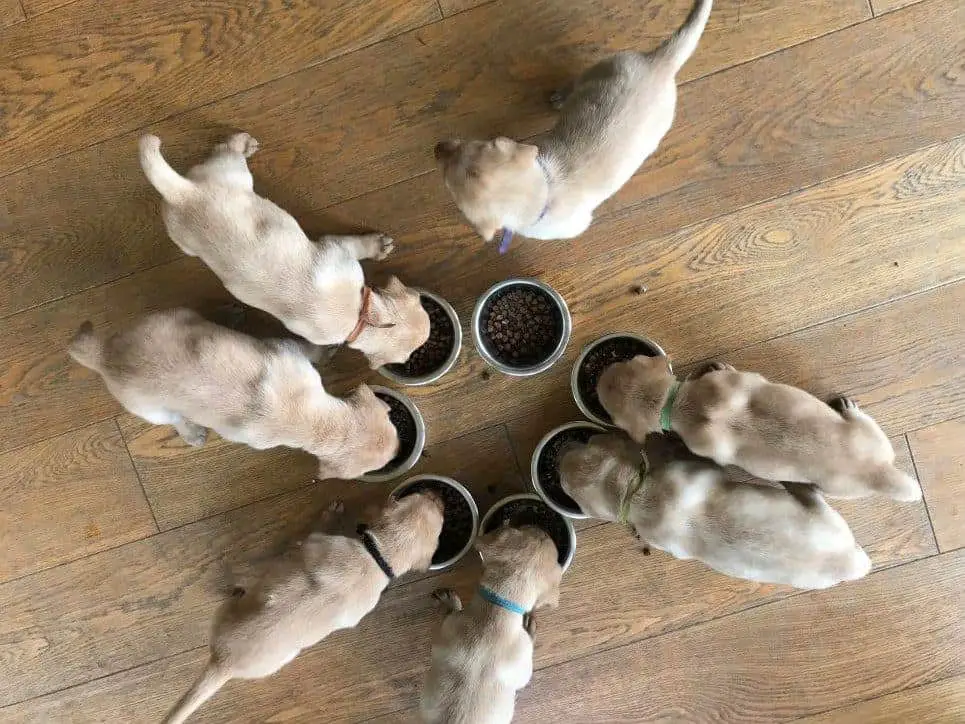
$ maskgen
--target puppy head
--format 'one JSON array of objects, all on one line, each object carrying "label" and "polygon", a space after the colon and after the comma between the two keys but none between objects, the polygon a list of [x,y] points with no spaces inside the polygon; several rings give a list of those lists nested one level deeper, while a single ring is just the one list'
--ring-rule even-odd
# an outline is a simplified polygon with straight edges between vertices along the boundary
[{"label": "puppy head", "polygon": [[498,581],[512,580],[535,597],[534,608],[559,606],[559,590],[563,572],[558,562],[558,555],[556,547],[549,535],[535,526],[510,527],[505,526],[478,539],[476,545],[483,558],[486,579]]},{"label": "puppy head", "polygon": [[503,136],[489,141],[448,140],[438,143],[435,148],[435,158],[442,171],[446,185],[460,210],[469,223],[484,240],[491,241],[499,228],[515,221],[515,210],[525,205],[526,198],[534,193],[533,180],[533,169],[541,175],[536,163],[538,148],[532,145],[520,143]]},{"label": "puppy head", "polygon": [[619,515],[619,506],[626,492],[636,481],[643,461],[643,457],[638,445],[621,433],[596,434],[587,444],[572,443],[564,449],[560,458],[560,477],[562,487],[580,506],[584,513],[592,517],[607,520],[616,520]]},{"label": "puppy head", "polygon": [[[319,460],[318,478],[323,479],[329,478],[352,479],[370,471],[379,469],[392,460],[399,448],[398,432],[389,417],[390,406],[375,395],[371,388],[362,384],[345,400],[352,413],[344,424],[350,428],[343,431],[345,443],[331,454]],[[323,431],[323,435],[331,435],[330,431]]]},{"label": "puppy head", "polygon": [[396,551],[396,557],[407,570],[427,571],[438,544],[438,539],[442,529],[444,517],[444,505],[442,499],[431,491],[421,491],[398,499],[392,498],[385,504],[375,532],[387,541],[391,541],[392,550]]},{"label": "puppy head", "polygon": [[660,430],[660,410],[673,377],[666,356],[653,356],[639,355],[630,360],[612,364],[601,374],[597,387],[597,393],[602,405],[611,416],[615,425],[626,431],[636,442],[643,443],[648,432]]},{"label": "puppy head", "polygon": [[394,275],[386,287],[373,293],[369,332],[361,348],[368,358],[371,368],[376,369],[386,364],[405,363],[411,354],[428,340],[430,332],[429,316],[423,307],[418,293],[408,288]]}]

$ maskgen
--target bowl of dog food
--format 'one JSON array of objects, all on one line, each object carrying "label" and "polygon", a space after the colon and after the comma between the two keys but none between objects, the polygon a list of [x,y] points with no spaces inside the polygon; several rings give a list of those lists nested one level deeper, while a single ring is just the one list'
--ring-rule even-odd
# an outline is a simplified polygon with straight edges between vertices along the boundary
[{"label": "bowl of dog food", "polygon": [[549,286],[537,280],[516,278],[503,281],[493,286],[482,295],[475,306],[472,322],[473,341],[481,357],[492,367],[505,374],[513,376],[530,376],[543,372],[554,364],[563,354],[571,334],[572,322],[568,308],[561,295]]},{"label": "bowl of dog food", "polygon": [[391,497],[400,498],[417,492],[430,491],[436,494],[442,499],[444,506],[444,521],[437,549],[434,555],[429,569],[434,571],[449,568],[461,559],[471,548],[478,532],[479,514],[475,501],[470,493],[463,485],[451,478],[440,475],[428,474],[415,476],[406,480],[392,491]]},{"label": "bowl of dog food", "polygon": [[631,333],[622,332],[605,335],[584,347],[573,367],[571,374],[571,388],[574,399],[581,412],[589,419],[601,425],[613,426],[612,418],[602,405],[597,394],[597,386],[601,375],[611,364],[629,360],[639,355],[660,356],[665,354],[662,348],[650,339]]},{"label": "bowl of dog food", "polygon": [[561,455],[567,444],[572,442],[587,443],[594,435],[607,431],[600,425],[583,421],[562,424],[548,432],[536,446],[531,459],[531,483],[537,494],[556,512],[568,518],[577,519],[589,518],[561,486],[559,467]]},{"label": "bowl of dog food", "polygon": [[382,468],[368,472],[359,478],[363,482],[381,483],[397,478],[412,468],[421,456],[426,441],[426,427],[422,416],[415,404],[405,395],[395,390],[385,387],[374,385],[370,387],[376,396],[390,406],[389,416],[398,433],[399,441],[399,449],[395,457]]},{"label": "bowl of dog food", "polygon": [[536,494],[522,493],[508,496],[495,503],[482,519],[479,529],[480,535],[490,533],[505,525],[517,527],[535,525],[547,533],[555,543],[558,553],[558,561],[564,571],[569,567],[575,554],[576,542],[575,530],[571,521],[551,508]]},{"label": "bowl of dog food", "polygon": [[378,370],[383,376],[399,384],[411,386],[425,385],[436,381],[449,371],[457,361],[462,346],[462,331],[459,318],[454,309],[447,301],[438,295],[423,289],[415,289],[420,295],[420,300],[430,319],[430,335],[426,342],[412,353],[406,363],[385,365]]}]

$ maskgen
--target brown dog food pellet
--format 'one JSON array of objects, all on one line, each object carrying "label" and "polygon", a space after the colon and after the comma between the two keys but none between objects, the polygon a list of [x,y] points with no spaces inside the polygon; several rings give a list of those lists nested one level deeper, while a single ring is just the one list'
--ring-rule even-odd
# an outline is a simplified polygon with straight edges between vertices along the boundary
[{"label": "brown dog food pellet", "polygon": [[430,322],[430,335],[426,342],[414,351],[404,364],[391,364],[386,367],[394,373],[407,378],[419,377],[437,371],[448,358],[455,342],[454,326],[451,319],[441,305],[431,298],[423,295],[421,299],[421,304],[428,314]]},{"label": "brown dog food pellet", "polygon": [[570,544],[569,531],[564,517],[554,511],[541,500],[523,499],[517,499],[506,503],[493,513],[482,533],[489,533],[505,525],[516,527],[531,525],[537,526],[548,534],[555,543],[558,553],[558,561],[562,566],[570,552]]},{"label": "brown dog food pellet", "polygon": [[597,393],[597,387],[600,377],[607,367],[616,362],[629,360],[638,355],[654,356],[657,352],[641,341],[630,337],[616,337],[598,345],[583,359],[578,373],[577,384],[581,397],[587,408],[601,419],[610,422],[611,418],[600,402]]},{"label": "brown dog food pellet", "polygon": [[444,521],[437,548],[431,562],[436,565],[448,561],[461,551],[472,535],[472,510],[461,493],[444,481],[432,479],[419,481],[401,492],[400,497],[427,490],[435,493],[442,498],[444,505]]},{"label": "brown dog food pellet", "polygon": [[382,473],[387,472],[397,467],[411,454],[416,442],[417,432],[415,421],[405,406],[395,398],[384,393],[376,392],[376,396],[390,406],[389,418],[397,430],[399,438],[399,450],[393,459],[380,469],[373,472]]},{"label": "brown dog food pellet", "polygon": [[538,364],[546,360],[559,344],[562,333],[562,317],[552,299],[543,290],[527,285],[518,285],[505,288],[494,294],[489,300],[481,315],[481,334],[486,345],[500,362],[515,367],[523,368]]}]

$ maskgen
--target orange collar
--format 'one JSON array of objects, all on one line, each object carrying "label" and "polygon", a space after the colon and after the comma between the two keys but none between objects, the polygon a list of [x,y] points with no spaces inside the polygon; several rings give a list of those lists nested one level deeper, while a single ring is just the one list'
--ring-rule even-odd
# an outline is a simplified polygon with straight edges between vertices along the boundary
[{"label": "orange collar", "polygon": [[372,290],[367,286],[363,286],[362,291],[362,297],[361,308],[359,314],[359,318],[353,330],[345,340],[345,344],[350,344],[356,341],[367,324],[369,324],[368,315],[371,299]]}]

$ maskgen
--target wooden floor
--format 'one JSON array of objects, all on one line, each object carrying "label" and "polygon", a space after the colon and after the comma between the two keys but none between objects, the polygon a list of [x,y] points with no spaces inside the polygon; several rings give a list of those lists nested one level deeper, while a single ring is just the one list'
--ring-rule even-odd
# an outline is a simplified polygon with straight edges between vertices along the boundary
[{"label": "wooden floor", "polygon": [[[397,253],[369,271],[376,283],[392,272],[452,299],[466,326],[475,298],[493,282],[514,275],[538,276],[561,290],[574,316],[574,335],[563,361],[535,380],[484,376],[485,363],[467,343],[457,368],[434,387],[410,390],[428,421],[429,453],[418,469],[452,475],[470,485],[482,506],[525,485],[533,443],[552,425],[578,417],[567,388],[570,365],[584,343],[607,331],[634,330],[660,341],[680,369],[714,356],[824,395],[850,393],[891,434],[902,467],[918,476],[926,495],[922,505],[870,500],[836,503],[876,564],[867,579],[814,594],[734,580],[656,552],[645,558],[617,525],[584,525],[559,608],[540,618],[533,682],[518,698],[518,722],[649,721],[965,722],[965,11],[962,0],[718,0],[698,51],[682,72],[676,123],[657,152],[579,239],[565,243],[520,242],[500,258],[463,224],[433,168],[431,146],[448,135],[531,135],[552,124],[548,92],[611,50],[652,47],[684,19],[690,0],[260,0],[193,3],[158,0],[0,0],[0,708],[1,722],[156,722],[196,675],[205,659],[209,621],[232,571],[282,548],[336,495],[362,501],[384,497],[389,486],[310,482],[312,459],[288,450],[256,452],[217,440],[190,450],[167,428],[152,427],[119,409],[98,378],[65,357],[66,342],[84,319],[106,329],[148,310],[183,304],[212,311],[228,298],[215,276],[165,238],[155,196],[136,165],[136,137],[149,128],[163,137],[166,155],[179,167],[201,158],[228,129],[250,130],[264,147],[251,161],[257,189],[294,213],[310,233],[375,226],[396,236]],[[469,561],[450,573],[399,581],[357,630],[339,632],[266,681],[231,683],[199,713],[198,722],[398,722],[411,718],[439,614],[427,594],[444,582],[468,594],[479,570]],[[357,382],[361,358],[346,352],[323,377],[338,392]]]}]

